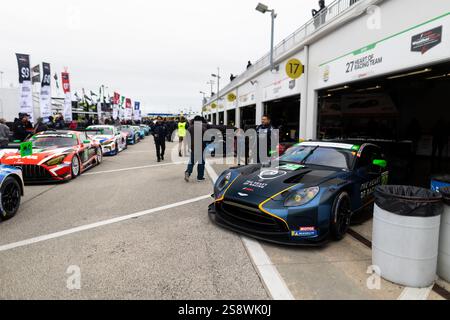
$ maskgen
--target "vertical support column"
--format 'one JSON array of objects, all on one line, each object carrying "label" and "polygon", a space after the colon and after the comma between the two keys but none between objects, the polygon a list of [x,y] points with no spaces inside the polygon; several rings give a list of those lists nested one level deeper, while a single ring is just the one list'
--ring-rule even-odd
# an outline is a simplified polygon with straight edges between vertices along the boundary
[{"label": "vertical support column", "polygon": [[238,102],[236,109],[235,117],[235,121],[236,125],[235,126],[239,129],[241,129],[241,116],[240,118],[241,111],[241,107],[240,109],[239,104]]},{"label": "vertical support column", "polygon": [[308,138],[307,131],[307,123],[308,97],[309,91],[308,93],[308,88],[309,76],[308,78],[309,70],[309,46],[305,46],[304,50],[305,56],[305,61],[303,61],[304,67],[305,67],[305,71],[303,76],[300,93],[301,97],[300,98],[300,113],[299,126],[300,124],[299,133],[299,138],[305,140]]},{"label": "vertical support column", "polygon": [[263,109],[264,104],[263,103],[259,97],[259,95],[257,95],[256,108],[256,122],[255,120],[256,125],[261,125],[261,119],[263,115],[264,110]]}]

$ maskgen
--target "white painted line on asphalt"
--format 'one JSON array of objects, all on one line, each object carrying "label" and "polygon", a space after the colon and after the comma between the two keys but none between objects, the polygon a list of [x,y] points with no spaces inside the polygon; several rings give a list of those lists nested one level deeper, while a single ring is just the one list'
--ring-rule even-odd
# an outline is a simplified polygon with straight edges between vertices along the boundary
[{"label": "white painted line on asphalt", "polygon": [[208,199],[210,199],[211,195],[205,195],[199,197],[175,203],[164,206],[135,213],[94,223],[69,229],[62,231],[46,235],[36,237],[21,241],[0,246],[0,252],[1,252],[42,242],[49,240],[63,237],[69,235],[105,226],[148,215],[167,210]]},{"label": "white painted line on asphalt", "polygon": [[398,299],[399,300],[427,300],[433,288],[433,286],[432,286],[428,288],[414,288],[406,287],[401,294]]},{"label": "white painted line on asphalt", "polygon": [[[273,300],[295,300],[291,292],[275,266],[259,242],[242,236],[241,239],[245,248],[261,279],[267,291]],[[217,174],[208,161],[206,161],[206,169],[214,184],[218,177]]]},{"label": "white painted line on asphalt", "polygon": [[84,176],[95,175],[110,173],[120,172],[127,171],[144,169],[158,167],[162,167],[166,166],[175,165],[184,164],[184,162],[170,162],[172,163],[159,164],[155,165],[151,165],[135,167],[126,168],[118,169],[103,171],[94,172],[90,172],[83,174]]},{"label": "white painted line on asphalt", "polygon": [[245,247],[255,266],[259,272],[261,278],[267,290],[271,294],[272,299],[277,300],[294,300],[293,296],[277,269],[259,242],[245,237],[241,237]]}]

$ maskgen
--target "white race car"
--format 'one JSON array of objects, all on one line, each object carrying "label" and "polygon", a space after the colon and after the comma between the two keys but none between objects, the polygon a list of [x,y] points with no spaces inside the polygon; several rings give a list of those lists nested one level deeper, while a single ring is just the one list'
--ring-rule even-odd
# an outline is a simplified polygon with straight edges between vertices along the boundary
[{"label": "white race car", "polygon": [[107,125],[94,125],[96,126],[91,126],[86,129],[88,136],[92,139],[99,142],[101,144],[103,155],[110,156],[116,155],[127,148],[127,137],[120,131],[116,127]]}]

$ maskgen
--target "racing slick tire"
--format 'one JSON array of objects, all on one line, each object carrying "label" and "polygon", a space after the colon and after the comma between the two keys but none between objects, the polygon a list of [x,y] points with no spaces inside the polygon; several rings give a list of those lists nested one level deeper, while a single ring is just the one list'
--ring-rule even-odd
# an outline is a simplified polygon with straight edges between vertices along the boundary
[{"label": "racing slick tire", "polygon": [[334,240],[338,241],[342,240],[345,236],[348,230],[350,225],[351,215],[351,203],[350,198],[347,192],[341,192],[335,199],[333,206],[331,218],[332,218],[330,229],[331,235]]},{"label": "racing slick tire", "polygon": [[118,155],[119,153],[119,148],[117,143],[116,142],[115,152],[114,150],[114,155]]},{"label": "racing slick tire", "polygon": [[101,147],[97,149],[96,150],[96,164],[98,165],[102,163],[103,157],[103,153]]},{"label": "racing slick tire", "polygon": [[7,177],[4,182],[2,186],[0,191],[1,197],[1,202],[2,210],[0,214],[0,220],[6,220],[12,218],[17,212],[20,206],[21,198],[21,188],[17,180],[12,177]]},{"label": "racing slick tire", "polygon": [[80,169],[81,165],[80,164],[80,160],[78,156],[76,155],[72,158],[71,165],[71,175],[72,179],[76,179],[80,174]]}]

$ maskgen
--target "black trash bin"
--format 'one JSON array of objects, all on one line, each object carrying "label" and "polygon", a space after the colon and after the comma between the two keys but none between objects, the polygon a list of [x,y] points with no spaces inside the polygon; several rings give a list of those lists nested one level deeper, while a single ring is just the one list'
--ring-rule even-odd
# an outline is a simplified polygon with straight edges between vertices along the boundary
[{"label": "black trash bin", "polygon": [[378,266],[381,276],[389,281],[410,287],[422,288],[430,286],[435,281],[437,268],[440,224],[443,207],[442,195],[430,190],[406,186],[383,186],[377,188],[375,193],[376,201],[373,226],[373,265]]}]

